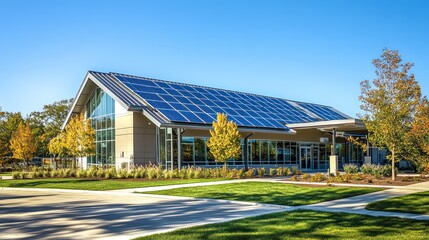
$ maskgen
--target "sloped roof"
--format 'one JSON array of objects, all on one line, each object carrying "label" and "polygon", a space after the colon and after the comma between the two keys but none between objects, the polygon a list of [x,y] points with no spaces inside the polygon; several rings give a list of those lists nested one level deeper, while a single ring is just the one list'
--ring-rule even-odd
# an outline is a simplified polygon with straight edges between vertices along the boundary
[{"label": "sloped roof", "polygon": [[285,131],[289,131],[287,125],[294,124],[350,119],[352,118],[330,106],[295,101],[279,98],[202,86],[162,80],[115,73],[106,73],[89,71],[87,77],[104,90],[129,111],[142,111],[151,119],[163,124],[178,124],[209,125],[216,119],[216,113],[221,112],[228,114],[228,118],[234,121],[240,128],[258,128]]}]

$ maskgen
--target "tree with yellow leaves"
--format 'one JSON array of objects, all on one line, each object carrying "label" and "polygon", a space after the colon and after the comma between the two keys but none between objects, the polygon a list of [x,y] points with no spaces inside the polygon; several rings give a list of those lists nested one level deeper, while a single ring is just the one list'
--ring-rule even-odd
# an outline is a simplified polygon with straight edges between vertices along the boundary
[{"label": "tree with yellow leaves", "polygon": [[37,150],[37,145],[35,141],[34,136],[32,131],[28,125],[24,123],[20,123],[18,126],[17,131],[13,133],[10,142],[10,148],[13,154],[13,157],[17,159],[22,159],[27,162],[28,161],[32,159],[34,155]]},{"label": "tree with yellow leaves", "polygon": [[69,150],[66,143],[66,137],[65,132],[61,132],[61,133],[52,139],[50,141],[48,144],[48,152],[54,156],[54,161],[57,157],[61,158],[65,157],[69,155]]},{"label": "tree with yellow leaves", "polygon": [[395,162],[405,157],[413,146],[409,144],[409,133],[412,127],[413,117],[421,100],[421,89],[413,74],[409,73],[413,65],[412,63],[402,63],[402,59],[398,51],[385,49],[380,58],[372,61],[375,68],[376,77],[371,83],[367,80],[361,82],[361,95],[359,98],[362,102],[361,108],[365,113],[361,116],[370,134],[369,139],[370,143],[374,146],[381,147],[385,147],[390,151],[389,155],[392,165],[392,180],[395,180]]},{"label": "tree with yellow leaves", "polygon": [[241,142],[240,144],[241,137],[237,128],[236,123],[227,120],[227,115],[223,113],[217,113],[217,121],[214,121],[212,125],[214,129],[210,130],[211,137],[208,139],[207,144],[216,161],[222,162],[226,165],[227,160],[238,156],[241,152]]},{"label": "tree with yellow leaves", "polygon": [[[91,124],[89,119],[85,119],[83,114],[79,114],[72,118],[68,124],[65,129],[65,148],[69,151],[67,151],[70,155],[74,157],[76,162],[77,158],[80,158],[95,155],[95,131]],[[76,163],[73,164],[76,165]]]},{"label": "tree with yellow leaves", "polygon": [[417,109],[412,126],[410,133],[410,140],[409,144],[414,146],[413,151],[407,159],[412,160],[419,166],[417,167],[424,169],[425,171],[429,171],[429,101],[424,97]]}]

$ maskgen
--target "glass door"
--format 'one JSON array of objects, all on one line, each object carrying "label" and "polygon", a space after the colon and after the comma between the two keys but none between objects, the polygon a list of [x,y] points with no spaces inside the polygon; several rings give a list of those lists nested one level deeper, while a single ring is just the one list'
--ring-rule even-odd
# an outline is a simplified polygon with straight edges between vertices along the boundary
[{"label": "glass door", "polygon": [[312,158],[311,147],[309,146],[301,146],[300,149],[300,159],[301,169],[305,170],[310,169],[311,169],[311,162]]}]

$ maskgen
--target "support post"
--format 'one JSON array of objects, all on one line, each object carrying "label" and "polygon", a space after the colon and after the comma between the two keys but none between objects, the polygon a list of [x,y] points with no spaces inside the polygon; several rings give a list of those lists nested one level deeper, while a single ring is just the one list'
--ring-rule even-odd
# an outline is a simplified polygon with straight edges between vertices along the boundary
[{"label": "support post", "polygon": [[179,171],[181,169],[182,153],[182,148],[181,143],[182,141],[181,136],[182,132],[181,134],[181,129],[179,128],[177,128],[178,145],[178,167]]},{"label": "support post", "polygon": [[244,139],[244,149],[245,147],[244,154],[244,159],[245,167],[245,171],[248,171],[248,138],[252,136],[254,134],[253,132],[251,133],[247,136]]},{"label": "support post", "polygon": [[332,140],[332,144],[330,160],[329,173],[332,174],[336,174],[338,170],[338,157],[336,154],[336,130],[337,129],[333,128]]},{"label": "support post", "polygon": [[366,151],[366,157],[365,155],[364,160],[365,164],[370,164],[372,163],[372,159],[370,155],[369,137],[369,133],[368,132],[366,139],[367,148]]}]

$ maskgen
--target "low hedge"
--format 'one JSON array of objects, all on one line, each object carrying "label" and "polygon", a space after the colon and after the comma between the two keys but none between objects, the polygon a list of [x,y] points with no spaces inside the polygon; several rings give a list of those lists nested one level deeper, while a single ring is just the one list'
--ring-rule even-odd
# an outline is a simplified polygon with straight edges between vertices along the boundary
[{"label": "low hedge", "polygon": [[80,169],[73,169],[69,168],[55,169],[41,167],[33,168],[29,171],[15,172],[13,174],[13,179],[44,178],[93,178],[116,179],[128,179],[132,178],[139,179],[187,179],[210,178],[248,178],[270,176],[286,176],[291,175],[292,171],[291,169],[285,167],[271,168],[267,170],[264,168],[250,168],[247,172],[243,167],[242,169],[228,168],[213,168],[191,167],[186,167],[179,170],[165,170],[163,167],[154,165],[149,165],[147,166],[141,166],[128,171],[125,169],[118,169],[111,167],[101,167],[93,166],[86,170]]}]

